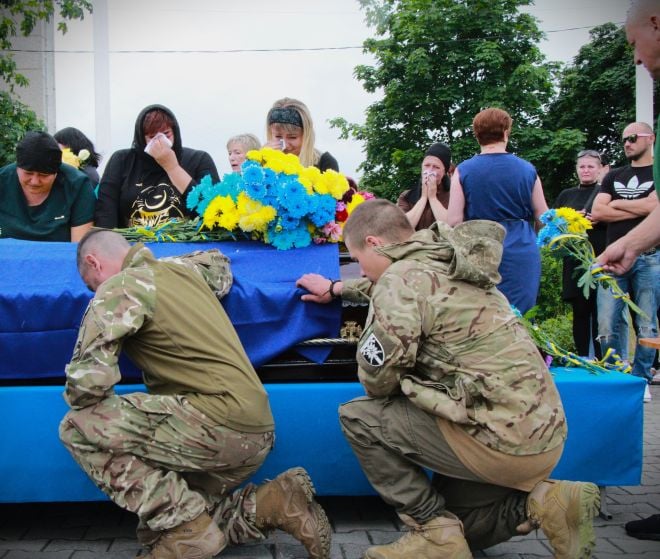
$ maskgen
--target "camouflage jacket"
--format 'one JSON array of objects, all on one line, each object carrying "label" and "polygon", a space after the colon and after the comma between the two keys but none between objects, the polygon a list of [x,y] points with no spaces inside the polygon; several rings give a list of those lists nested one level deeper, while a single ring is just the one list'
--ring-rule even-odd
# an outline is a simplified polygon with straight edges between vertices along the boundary
[{"label": "camouflage jacket", "polygon": [[416,233],[406,242],[377,249],[393,262],[374,285],[366,279],[345,282],[342,296],[353,301],[370,300],[369,314],[358,347],[359,377],[368,394],[379,397],[403,393],[415,404],[433,414],[456,423],[468,434],[493,449],[512,455],[533,455],[555,448],[565,439],[567,430],[561,400],[548,369],[524,327],[513,313],[507,300],[494,286],[499,282],[498,268],[502,250],[503,228],[494,222],[469,221],[453,229],[441,223]]},{"label": "camouflage jacket", "polygon": [[238,430],[257,432],[272,429],[273,421],[266,392],[257,376],[227,315],[218,300],[230,290],[232,282],[229,260],[217,250],[199,251],[183,256],[157,260],[147,248],[140,244],[131,248],[123,263],[122,271],[101,284],[85,312],[71,362],[66,369],[65,399],[73,409],[92,405],[113,392],[113,387],[121,378],[117,361],[122,349],[141,370],[149,392],[157,394],[184,394],[192,404],[216,422]]}]

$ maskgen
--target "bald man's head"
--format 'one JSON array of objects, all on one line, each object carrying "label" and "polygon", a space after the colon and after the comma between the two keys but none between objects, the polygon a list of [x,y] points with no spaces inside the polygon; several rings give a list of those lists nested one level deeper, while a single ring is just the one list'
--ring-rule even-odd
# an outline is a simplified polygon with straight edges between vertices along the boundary
[{"label": "bald man's head", "polygon": [[84,235],[78,244],[77,253],[77,263],[79,274],[90,290],[95,291],[101,283],[121,271],[123,262],[131,247],[130,243],[120,234],[109,230],[99,229],[93,229]]},{"label": "bald man's head", "polygon": [[626,33],[628,41],[634,48],[634,63],[644,65],[653,79],[660,79],[660,0],[633,0],[627,14]]}]

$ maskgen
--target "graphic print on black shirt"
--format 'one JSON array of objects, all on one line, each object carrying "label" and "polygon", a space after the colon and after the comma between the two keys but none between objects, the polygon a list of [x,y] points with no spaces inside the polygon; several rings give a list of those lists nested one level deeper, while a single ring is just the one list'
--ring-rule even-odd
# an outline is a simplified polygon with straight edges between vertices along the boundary
[{"label": "graphic print on black shirt", "polygon": [[619,198],[631,200],[647,196],[649,190],[653,188],[654,184],[653,180],[641,182],[640,181],[637,175],[633,175],[624,183],[614,179],[614,188]]},{"label": "graphic print on black shirt", "polygon": [[[634,200],[647,197],[654,192],[653,169],[652,165],[639,167],[633,167],[628,165],[613,170],[605,176],[601,188],[601,192],[608,194],[615,200]],[[645,218],[644,216],[613,222],[607,223],[607,241],[608,245],[626,234]]]},{"label": "graphic print on black shirt", "polygon": [[129,221],[129,226],[143,226],[154,227],[159,225],[172,219],[182,219],[184,216],[181,210],[182,202],[180,193],[170,185],[166,183],[161,183],[144,188],[141,183],[135,186],[139,191],[132,206]]}]

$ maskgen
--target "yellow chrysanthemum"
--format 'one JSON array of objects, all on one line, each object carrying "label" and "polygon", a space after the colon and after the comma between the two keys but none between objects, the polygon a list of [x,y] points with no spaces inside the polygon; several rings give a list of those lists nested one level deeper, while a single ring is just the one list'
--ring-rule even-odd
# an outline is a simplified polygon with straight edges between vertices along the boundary
[{"label": "yellow chrysanthemum", "polygon": [[276,216],[276,210],[271,206],[263,204],[250,198],[245,192],[241,192],[238,197],[237,206],[239,217],[238,224],[242,231],[251,232],[258,232],[263,233],[266,229],[268,225]]},{"label": "yellow chrysanthemum", "polygon": [[66,164],[70,165],[76,168],[80,168],[80,161],[78,157],[72,152],[70,148],[62,148],[62,162]]},{"label": "yellow chrysanthemum", "polygon": [[346,210],[349,216],[353,211],[356,207],[365,201],[365,199],[361,194],[357,193],[355,193],[352,197],[351,201],[347,203],[346,208]]},{"label": "yellow chrysanthemum", "polygon": [[321,174],[314,186],[316,192],[320,194],[329,194],[336,199],[341,199],[349,187],[348,182],[345,176],[331,169],[328,169]]},{"label": "yellow chrysanthemum", "polygon": [[303,168],[300,163],[297,157],[291,154],[286,154],[284,161],[283,173],[290,175],[299,174]]},{"label": "yellow chrysanthemum", "polygon": [[219,217],[218,222],[219,227],[231,231],[237,227],[239,220],[239,214],[235,205],[234,206],[232,202],[232,207],[228,207]]},{"label": "yellow chrysanthemum", "polygon": [[[230,230],[234,229],[238,220],[235,203],[230,196],[217,196],[210,202],[203,215],[203,225],[208,229],[212,229],[217,226]],[[233,219],[232,212],[236,213],[235,224],[231,227],[226,227],[227,224],[231,224]],[[225,217],[226,213],[230,216]]]},{"label": "yellow chrysanthemum", "polygon": [[263,161],[262,150],[249,150],[246,154],[246,158],[250,160],[258,162],[261,165]]},{"label": "yellow chrysanthemum", "polygon": [[567,224],[567,232],[575,234],[584,234],[587,230],[592,229],[592,223],[579,212],[572,208],[566,207],[561,207],[556,210],[556,215],[564,219]]},{"label": "yellow chrysanthemum", "polygon": [[301,171],[299,175],[299,179],[301,183],[305,186],[309,194],[311,194],[316,191],[317,192],[316,188],[317,184],[321,177],[321,173],[319,169],[315,167],[304,167]]}]

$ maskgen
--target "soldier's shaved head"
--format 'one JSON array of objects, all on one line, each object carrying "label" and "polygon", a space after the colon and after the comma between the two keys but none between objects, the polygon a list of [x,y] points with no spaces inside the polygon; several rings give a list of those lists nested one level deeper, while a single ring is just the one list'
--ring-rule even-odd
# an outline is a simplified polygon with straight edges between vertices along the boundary
[{"label": "soldier's shaved head", "polygon": [[92,229],[84,235],[78,244],[77,251],[77,263],[79,271],[84,264],[85,256],[91,253],[99,253],[112,258],[119,257],[123,260],[131,245],[121,234],[109,230],[101,229]]},{"label": "soldier's shaved head", "polygon": [[372,199],[361,204],[354,209],[344,227],[343,233],[344,239],[359,250],[365,246],[367,236],[379,237],[388,244],[398,243],[406,240],[414,233],[414,229],[401,209],[390,201],[382,199]]},{"label": "soldier's shaved head", "polygon": [[109,230],[101,229],[92,229],[84,235],[77,245],[77,265],[80,276],[91,290],[95,291],[100,283],[121,269],[121,265],[132,245],[120,234]]}]

